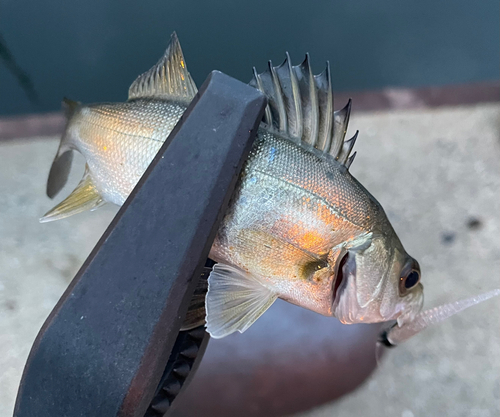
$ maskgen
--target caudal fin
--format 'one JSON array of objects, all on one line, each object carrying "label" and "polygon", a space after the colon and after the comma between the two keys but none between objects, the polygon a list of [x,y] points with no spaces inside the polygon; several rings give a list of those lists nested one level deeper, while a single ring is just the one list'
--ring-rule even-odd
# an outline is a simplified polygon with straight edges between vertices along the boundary
[{"label": "caudal fin", "polygon": [[73,151],[67,150],[61,154],[57,154],[52,164],[49,174],[46,191],[48,197],[53,198],[57,195],[67,182],[71,167],[73,158]]},{"label": "caudal fin", "polygon": [[[66,184],[71,168],[73,157],[73,153],[69,145],[66,132],[65,132],[62,137],[60,145],[51,167],[47,183],[46,193],[49,198],[54,198]],[[64,98],[62,105],[64,111],[68,122],[67,123],[66,130],[72,116],[80,103]]]},{"label": "caudal fin", "polygon": [[88,166],[86,166],[85,172],[83,177],[79,184],[69,196],[55,207],[44,215],[40,220],[41,223],[53,221],[65,218],[78,213],[88,210],[92,210],[104,204],[104,201],[95,186],[89,174]]}]

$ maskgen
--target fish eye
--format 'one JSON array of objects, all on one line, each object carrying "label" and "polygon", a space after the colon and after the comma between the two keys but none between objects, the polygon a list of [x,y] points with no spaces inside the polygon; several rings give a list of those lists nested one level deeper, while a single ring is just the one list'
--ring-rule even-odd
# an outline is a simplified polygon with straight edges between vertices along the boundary
[{"label": "fish eye", "polygon": [[415,270],[411,270],[406,276],[401,277],[400,282],[400,294],[403,295],[409,290],[416,286],[419,282],[420,280],[420,276],[419,272]]},{"label": "fish eye", "polygon": [[419,281],[420,277],[417,271],[411,271],[411,272],[406,278],[404,282],[404,285],[406,289],[409,289],[415,286]]}]

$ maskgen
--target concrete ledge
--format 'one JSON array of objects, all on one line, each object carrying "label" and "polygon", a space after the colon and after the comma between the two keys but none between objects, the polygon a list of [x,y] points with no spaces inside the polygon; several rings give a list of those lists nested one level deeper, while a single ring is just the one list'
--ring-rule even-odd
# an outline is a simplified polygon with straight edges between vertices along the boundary
[{"label": "concrete ledge", "polygon": [[[500,103],[463,106],[355,113],[350,123],[352,131],[359,128],[360,136],[356,144],[357,156],[350,171],[380,201],[409,253],[420,262],[425,290],[425,306],[430,307],[499,287],[500,253],[500,145],[499,141]],[[53,223],[38,224],[38,217],[55,204],[45,196],[46,178],[60,139],[54,136],[27,140],[18,139],[1,143],[0,186],[0,321],[0,416],[11,416],[20,377],[31,345],[41,325],[114,215],[115,209],[109,206]],[[473,416],[492,417],[500,414],[500,299],[496,298],[472,308],[425,332],[388,353],[380,366],[359,389],[336,401],[299,415],[303,417]],[[189,389],[191,393],[212,389],[214,400],[220,402],[235,391],[216,392],[216,387],[205,383],[211,371],[210,361],[224,360],[224,355],[235,354],[224,349],[224,339],[210,341],[206,358]],[[274,330],[288,326],[309,330],[306,323],[279,321],[264,316],[248,332],[269,326]],[[284,386],[270,387],[257,378],[249,382],[247,392],[259,395]],[[80,163],[59,199],[66,196],[84,172]],[[243,346],[243,338],[236,334],[240,347],[239,354],[250,358],[257,352],[251,345]],[[334,318],[319,331],[339,338]],[[325,380],[325,391],[331,390],[344,375],[340,373]],[[321,357],[322,349],[309,349],[304,354],[304,361],[310,361],[312,356]],[[337,361],[348,360],[350,353],[336,350]],[[218,379],[223,379],[225,370],[218,366]],[[185,404],[198,396],[189,397],[186,391]]]}]

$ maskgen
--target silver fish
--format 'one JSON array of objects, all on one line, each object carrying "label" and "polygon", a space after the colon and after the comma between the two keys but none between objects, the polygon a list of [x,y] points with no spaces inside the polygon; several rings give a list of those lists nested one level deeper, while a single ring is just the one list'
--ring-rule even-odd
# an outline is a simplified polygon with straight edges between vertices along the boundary
[{"label": "silver fish", "polygon": [[[292,66],[288,54],[283,64],[259,74],[255,71],[250,84],[267,95],[269,102],[253,148],[241,175],[237,188],[210,252],[210,257],[217,262],[209,277],[206,299],[206,329],[213,337],[220,338],[237,331],[244,332],[278,298],[348,323],[397,321],[401,327],[412,321],[422,309],[423,293],[418,262],[408,255],[379,203],[348,171],[355,155],[350,153],[358,136],[345,140],[351,105],[350,101],[342,110],[334,112],[329,65],[321,75],[312,75],[308,56],[299,66]],[[52,198],[64,186],[70,170],[72,150],[80,151],[87,161],[84,177],[72,194],[44,216],[41,221],[57,220],[108,202],[122,205],[198,90],[187,69],[180,45],[174,32],[165,54],[155,66],[137,78],[129,89],[129,100],[124,103],[102,103],[88,106],[66,100],[68,122],[49,175],[47,194]]]}]

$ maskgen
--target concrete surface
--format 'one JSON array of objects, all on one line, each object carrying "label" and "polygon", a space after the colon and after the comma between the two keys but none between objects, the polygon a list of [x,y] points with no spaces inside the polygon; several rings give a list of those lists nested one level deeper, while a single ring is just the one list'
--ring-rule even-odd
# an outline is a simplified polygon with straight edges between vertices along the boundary
[{"label": "concrete surface", "polygon": [[[423,273],[427,307],[465,297],[499,287],[500,247],[500,141],[500,104],[489,104],[464,107],[359,114],[352,117],[351,128],[360,130],[356,158],[351,171],[379,200],[386,210],[408,252],[419,260]],[[46,317],[117,210],[110,206],[54,223],[38,224],[38,218],[55,204],[44,195],[46,177],[58,143],[55,137],[0,143],[0,356],[0,416],[11,416],[22,370],[33,340]],[[420,335],[386,355],[379,369],[356,391],[338,401],[301,414],[301,417],[386,416],[499,416],[500,409],[500,298],[475,307]],[[83,173],[82,160],[69,185],[61,194],[66,195]]]}]

